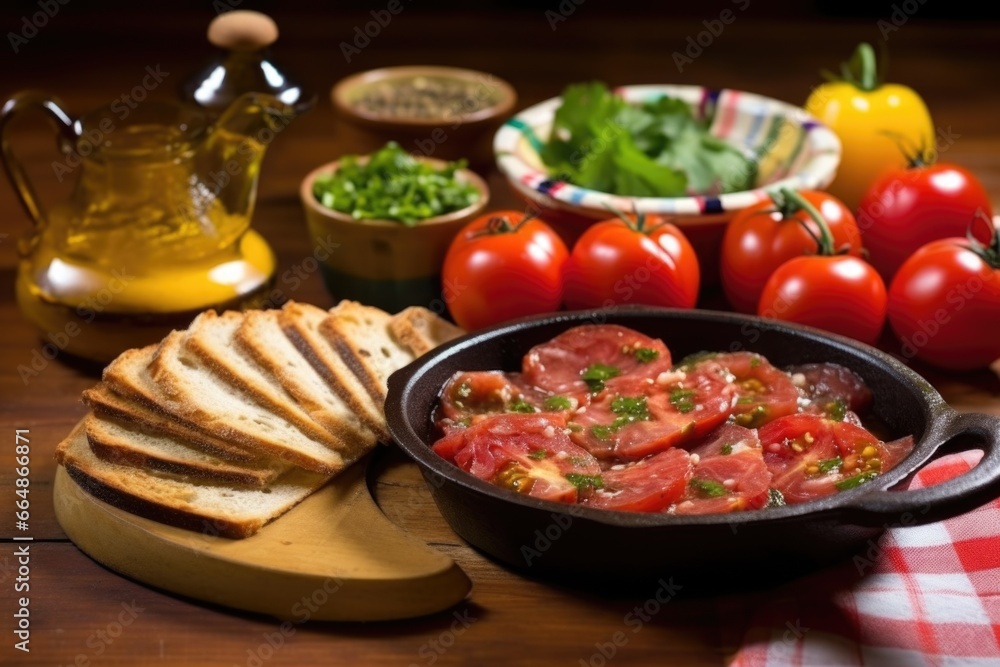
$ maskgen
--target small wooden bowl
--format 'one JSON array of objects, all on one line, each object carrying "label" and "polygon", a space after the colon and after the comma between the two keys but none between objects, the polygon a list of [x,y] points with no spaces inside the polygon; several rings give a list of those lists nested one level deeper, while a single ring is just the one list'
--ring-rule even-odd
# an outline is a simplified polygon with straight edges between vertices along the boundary
[{"label": "small wooden bowl", "polygon": [[[395,312],[411,305],[421,305],[443,313],[444,303],[441,299],[441,271],[450,242],[461,229],[484,211],[489,202],[489,188],[483,179],[467,168],[456,172],[456,179],[473,185],[480,193],[479,200],[463,209],[425,220],[412,228],[393,220],[358,220],[349,215],[323,206],[313,195],[313,186],[318,177],[334,173],[340,166],[340,160],[321,166],[307,175],[299,188],[311,239],[328,289],[335,298],[347,298]],[[417,158],[437,168],[446,166],[444,161],[427,158]]]},{"label": "small wooden bowl", "polygon": [[[430,66],[405,66],[371,70],[350,76],[337,83],[331,92],[333,106],[341,117],[355,128],[366,150],[373,152],[390,140],[395,140],[410,152],[441,159],[454,160],[467,157],[474,165],[492,161],[491,137],[514,108],[517,100],[516,92],[509,83],[490,74],[470,69]],[[476,83],[476,95],[486,96],[489,103],[473,111],[465,112],[455,109],[439,118],[422,118],[372,113],[354,106],[353,102],[368,89],[395,81],[409,81],[420,77]]]}]

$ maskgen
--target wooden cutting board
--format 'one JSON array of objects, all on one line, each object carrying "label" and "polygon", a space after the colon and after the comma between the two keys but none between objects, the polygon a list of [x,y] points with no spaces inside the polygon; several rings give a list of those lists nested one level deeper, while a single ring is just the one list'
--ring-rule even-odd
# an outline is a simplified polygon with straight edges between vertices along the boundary
[{"label": "wooden cutting board", "polygon": [[[247,539],[232,540],[176,528],[127,513],[98,500],[78,486],[61,466],[57,471],[54,488],[55,513],[64,531],[83,552],[112,570],[149,585],[192,598],[242,610],[267,614],[285,620],[374,621],[415,617],[446,609],[466,598],[472,583],[452,560],[405,533],[382,514],[369,493],[365,477],[367,459],[352,466],[299,505]],[[75,428],[76,437],[85,437],[81,428]]]}]

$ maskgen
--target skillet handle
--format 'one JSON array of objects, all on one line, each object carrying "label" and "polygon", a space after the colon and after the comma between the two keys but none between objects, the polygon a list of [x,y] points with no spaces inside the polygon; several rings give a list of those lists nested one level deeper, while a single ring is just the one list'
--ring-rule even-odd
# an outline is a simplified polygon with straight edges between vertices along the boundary
[{"label": "skillet handle", "polygon": [[842,507],[851,523],[864,526],[902,526],[927,524],[950,518],[972,510],[995,499],[1000,493],[1000,417],[977,413],[955,414],[945,429],[941,444],[961,435],[970,435],[980,440],[984,454],[979,464],[970,471],[937,485],[911,491],[880,491],[861,496],[858,500]]}]

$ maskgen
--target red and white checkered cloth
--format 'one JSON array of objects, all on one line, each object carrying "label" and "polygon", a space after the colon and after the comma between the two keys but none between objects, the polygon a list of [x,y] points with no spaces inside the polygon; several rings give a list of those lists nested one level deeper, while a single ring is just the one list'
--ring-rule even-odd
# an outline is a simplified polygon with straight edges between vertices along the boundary
[{"label": "red and white checkered cloth", "polygon": [[[1000,499],[962,516],[925,526],[889,529],[865,558],[796,582],[767,597],[762,606],[750,615],[750,624],[731,663],[732,667],[781,667],[789,665],[808,667],[959,667],[1000,667]],[[981,452],[969,452],[941,458],[922,470],[911,483],[910,489],[934,485],[972,469],[981,457]]]}]

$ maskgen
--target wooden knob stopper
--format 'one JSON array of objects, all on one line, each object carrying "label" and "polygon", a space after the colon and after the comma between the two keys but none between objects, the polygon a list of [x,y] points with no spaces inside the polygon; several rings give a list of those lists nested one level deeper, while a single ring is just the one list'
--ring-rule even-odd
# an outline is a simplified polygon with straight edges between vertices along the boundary
[{"label": "wooden knob stopper", "polygon": [[208,30],[208,38],[211,43],[223,49],[231,50],[254,51],[268,46],[278,39],[278,27],[272,18],[265,14],[250,10],[235,10],[218,15],[210,24]]}]

